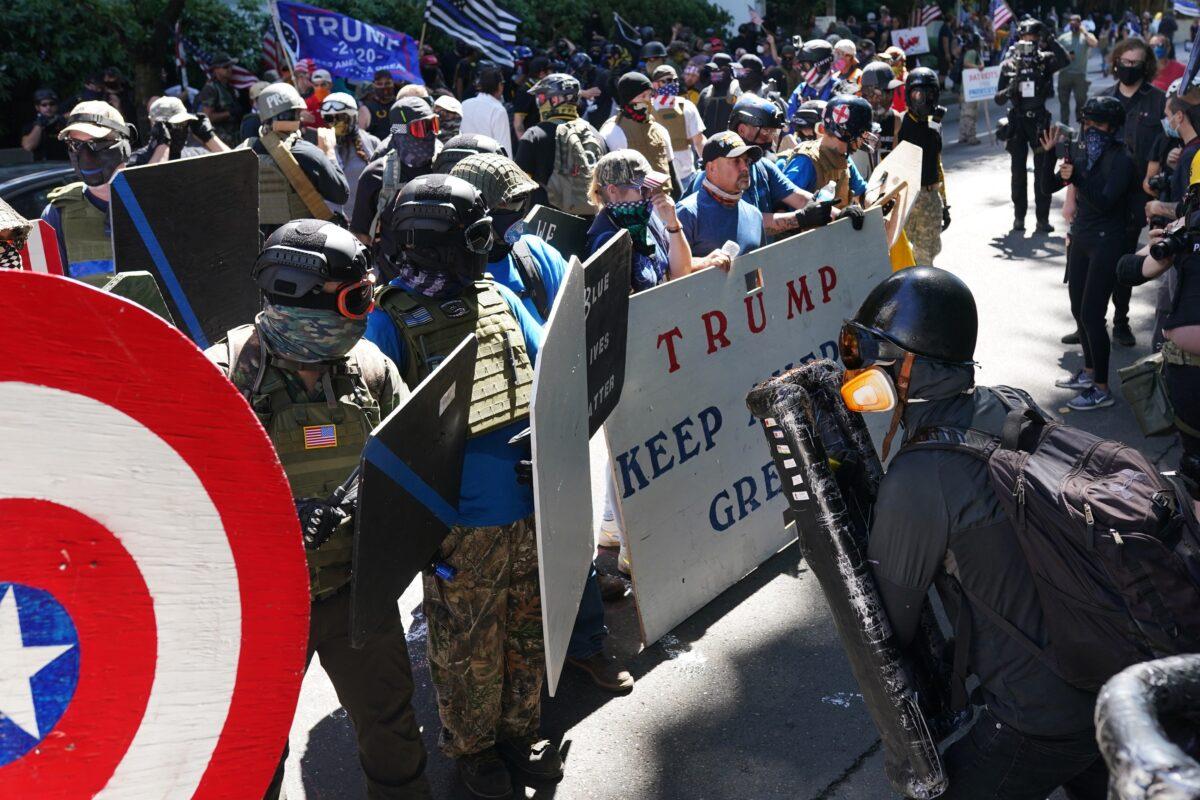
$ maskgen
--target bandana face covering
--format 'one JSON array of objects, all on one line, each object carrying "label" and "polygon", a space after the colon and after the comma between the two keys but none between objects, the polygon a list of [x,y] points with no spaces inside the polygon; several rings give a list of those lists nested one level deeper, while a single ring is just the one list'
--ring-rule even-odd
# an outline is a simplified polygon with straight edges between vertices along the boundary
[{"label": "bandana face covering", "polygon": [[362,337],[366,329],[366,319],[349,319],[333,309],[316,309],[274,305],[268,301],[256,318],[256,325],[270,351],[276,355],[303,363],[318,363],[343,358]]},{"label": "bandana face covering", "polygon": [[668,98],[672,98],[680,93],[680,85],[678,81],[669,81],[656,89],[656,93],[659,97]]},{"label": "bandana face covering", "polygon": [[1101,156],[1112,140],[1112,134],[1105,132],[1093,127],[1089,127],[1084,133],[1083,138],[1087,156],[1087,168],[1090,169]]},{"label": "bandana face covering", "polygon": [[633,245],[642,252],[647,254],[655,249],[648,228],[651,211],[649,200],[636,200],[609,204],[607,208],[614,223],[629,231]]},{"label": "bandana face covering", "polygon": [[648,108],[644,102],[638,102],[638,103],[622,106],[621,111],[623,115],[632,120],[639,123],[645,123],[648,119]]},{"label": "bandana face covering", "polygon": [[395,149],[399,153],[402,163],[409,168],[430,164],[433,159],[436,141],[435,136],[427,139],[418,139],[406,133],[399,133],[393,129],[392,138]]}]

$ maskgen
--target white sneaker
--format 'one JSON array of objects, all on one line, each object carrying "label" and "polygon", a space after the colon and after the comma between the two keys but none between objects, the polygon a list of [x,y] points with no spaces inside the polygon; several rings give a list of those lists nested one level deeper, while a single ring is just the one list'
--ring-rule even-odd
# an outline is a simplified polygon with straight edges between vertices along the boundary
[{"label": "white sneaker", "polygon": [[628,545],[622,539],[620,546],[617,563],[618,569],[622,576],[631,580],[631,563]]},{"label": "white sneaker", "polygon": [[602,548],[617,548],[622,546],[620,525],[615,518],[610,518],[607,513],[601,523],[598,541],[598,546]]}]

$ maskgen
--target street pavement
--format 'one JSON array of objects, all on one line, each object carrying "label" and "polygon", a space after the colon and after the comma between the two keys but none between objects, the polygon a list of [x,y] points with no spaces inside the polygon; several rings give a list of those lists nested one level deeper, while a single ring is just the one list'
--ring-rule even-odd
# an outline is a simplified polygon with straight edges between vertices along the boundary
[{"label": "street pavement", "polygon": [[[544,699],[543,732],[561,747],[567,776],[556,788],[526,791],[527,797],[567,800],[722,800],[729,798],[809,800],[862,800],[892,797],[883,773],[879,743],[838,642],[819,588],[792,544],[658,642],[639,653],[637,620],[631,597],[609,606],[610,649],[626,659],[638,683],[630,696],[611,698],[568,669],[554,699]],[[1052,234],[1010,234],[1009,156],[991,142],[973,148],[947,144],[945,163],[953,218],[935,265],[957,272],[974,291],[980,314],[979,383],[1021,385],[1042,405],[1084,429],[1137,446],[1164,468],[1174,467],[1179,454],[1173,438],[1143,439],[1125,403],[1085,414],[1067,412],[1070,392],[1053,387],[1055,379],[1083,365],[1079,347],[1059,344],[1060,337],[1074,328],[1063,278],[1065,244],[1060,195],[1055,197]],[[365,796],[350,724],[316,659],[306,678],[294,726],[285,787],[289,798],[356,800]],[[419,611],[421,589],[415,584],[401,599],[417,687],[415,706],[429,754],[428,774],[437,798],[467,798],[456,782],[453,764],[436,750],[438,718],[425,655],[425,627]],[[1120,391],[1116,370],[1148,352],[1155,286],[1135,289],[1131,315],[1139,346],[1113,350],[1113,386]],[[958,139],[954,113],[944,134],[948,144]],[[601,568],[616,570],[612,554],[603,555]]]}]

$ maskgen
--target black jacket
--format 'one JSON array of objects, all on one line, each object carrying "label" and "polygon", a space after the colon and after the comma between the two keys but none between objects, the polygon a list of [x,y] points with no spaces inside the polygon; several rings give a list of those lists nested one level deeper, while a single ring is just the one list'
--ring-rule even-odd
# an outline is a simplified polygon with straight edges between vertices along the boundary
[{"label": "black jacket", "polygon": [[[1120,235],[1134,222],[1134,204],[1140,197],[1143,208],[1146,199],[1136,175],[1133,160],[1120,142],[1113,142],[1101,155],[1091,169],[1086,168],[1086,156],[1075,146],[1074,169],[1070,183],[1076,190],[1077,213],[1069,231],[1073,237],[1103,238],[1110,232]],[[1056,172],[1050,172],[1046,181],[1045,192],[1055,193],[1066,185]],[[1143,216],[1138,222],[1144,222]]]},{"label": "black jacket", "polygon": [[1125,108],[1126,118],[1122,131],[1123,138],[1134,158],[1139,180],[1145,175],[1146,167],[1153,153],[1154,146],[1160,136],[1165,135],[1161,126],[1161,121],[1164,115],[1166,97],[1163,91],[1153,86],[1148,82],[1144,82],[1133,96],[1128,98],[1120,93],[1120,87],[1117,83],[1107,91],[1107,95],[1117,98]]}]

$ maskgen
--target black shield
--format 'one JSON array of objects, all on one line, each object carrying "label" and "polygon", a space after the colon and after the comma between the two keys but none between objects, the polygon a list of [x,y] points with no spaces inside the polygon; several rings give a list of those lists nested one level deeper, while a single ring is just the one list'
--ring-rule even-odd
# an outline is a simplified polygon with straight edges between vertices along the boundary
[{"label": "black shield", "polygon": [[477,346],[476,338],[471,334],[417,388],[404,404],[392,412],[371,435],[362,455],[353,559],[351,615],[351,644],[360,648],[369,634],[379,626],[411,581],[429,564],[457,515]]},{"label": "black shield", "polygon": [[608,241],[584,263],[588,399],[589,411],[589,435],[595,434],[619,401],[624,380],[630,291],[631,241],[628,232],[622,230]]},{"label": "black shield", "polygon": [[109,293],[129,300],[156,314],[169,323],[175,326],[175,322],[168,309],[162,293],[152,274],[143,271],[117,273],[102,288]]},{"label": "black shield", "polygon": [[586,255],[586,242],[589,223],[585,219],[546,206],[538,205],[533,207],[520,224],[520,232],[538,237],[555,247],[565,259],[575,256],[582,260]]},{"label": "black shield", "polygon": [[168,310],[183,331],[202,349],[221,339],[229,329],[251,321],[260,307],[259,293],[250,276],[258,250],[258,157],[249,150],[236,150],[123,170],[112,182],[112,224],[115,264],[119,272],[146,271],[152,274],[161,288]]}]

